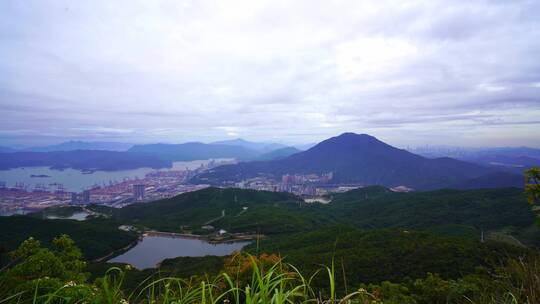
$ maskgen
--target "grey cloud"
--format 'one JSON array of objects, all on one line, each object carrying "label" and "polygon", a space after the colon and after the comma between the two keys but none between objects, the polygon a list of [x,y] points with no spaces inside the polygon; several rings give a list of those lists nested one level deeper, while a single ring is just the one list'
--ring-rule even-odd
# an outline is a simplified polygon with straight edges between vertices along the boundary
[{"label": "grey cloud", "polygon": [[[502,1],[290,1],[151,1],[95,1],[89,2],[23,1],[8,0],[0,3],[0,112],[4,118],[0,123],[0,142],[13,143],[93,137],[147,141],[208,141],[228,136],[222,126],[234,127],[238,136],[259,141],[277,137],[290,141],[311,142],[346,131],[368,132],[399,145],[445,139],[460,145],[460,139],[484,136],[486,145],[504,145],[512,135],[527,144],[540,141],[540,127],[535,116],[540,115],[540,87],[535,86],[540,80],[540,3],[534,0]],[[504,136],[489,135],[494,128],[505,128]],[[534,126],[524,135],[524,126]],[[17,130],[28,130],[15,136]]]}]

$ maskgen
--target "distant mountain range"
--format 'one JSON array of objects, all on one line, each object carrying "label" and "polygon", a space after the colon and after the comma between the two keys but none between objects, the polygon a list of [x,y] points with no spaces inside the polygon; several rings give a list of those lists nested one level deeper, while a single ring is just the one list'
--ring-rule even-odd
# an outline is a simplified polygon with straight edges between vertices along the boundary
[{"label": "distant mountain range", "polygon": [[535,166],[540,167],[540,149],[525,147],[508,147],[486,148],[472,148],[450,147],[422,147],[409,150],[410,151],[429,158],[444,157],[450,157],[461,160],[475,163],[494,168],[495,169],[514,173],[518,174],[522,174],[525,169]]},{"label": "distant mountain range", "polygon": [[309,149],[315,146],[318,143],[309,143],[305,144],[295,145],[294,147],[301,151],[304,151]]},{"label": "distant mountain range", "polygon": [[241,161],[268,160],[285,157],[300,151],[295,148],[275,143],[266,143],[252,142],[241,139],[235,139],[233,140],[221,141],[208,144],[198,142],[194,142],[178,144],[156,144],[136,145],[127,151],[131,152],[144,153],[153,155],[169,161],[185,161],[218,158],[233,158]]},{"label": "distant mountain range", "polygon": [[258,151],[263,153],[267,153],[279,149],[286,148],[287,146],[282,144],[274,143],[270,143],[252,142],[239,138],[237,139],[214,142],[210,144],[217,145],[222,145],[237,146],[246,148],[251,150]]},{"label": "distant mountain range", "polygon": [[4,146],[0,146],[0,153],[27,152],[47,152],[64,151],[87,150],[93,150],[116,151],[126,151],[134,145],[130,143],[114,142],[108,142],[96,141],[92,142],[82,141],[68,141],[62,143],[51,145],[41,146],[37,146],[26,148],[13,148]]},{"label": "distant mountain range", "polygon": [[285,147],[283,148],[277,149],[263,154],[258,157],[257,156],[257,160],[275,160],[282,159],[302,151],[294,147]]},{"label": "distant mountain range", "polygon": [[150,155],[135,153],[111,151],[85,150],[77,150],[74,151],[36,152],[26,152],[0,153],[0,170],[3,170],[20,167],[46,166],[55,169],[63,169],[70,168],[82,170],[100,170],[109,171],[140,168],[142,167],[161,168],[170,167],[172,162]]},{"label": "distant mountain range", "polygon": [[9,147],[1,146],[0,147],[0,153],[10,153],[15,152],[18,150]]},{"label": "distant mountain range", "polygon": [[156,144],[136,145],[129,149],[128,152],[138,153],[142,153],[159,157],[159,158],[170,161],[184,161],[199,160],[215,158],[234,158],[240,160],[252,159],[260,155],[261,153],[241,146],[217,144],[207,144],[196,142],[190,142],[192,143],[174,144]]},{"label": "distant mountain range", "polygon": [[[173,161],[185,161],[224,158],[231,158],[244,161],[253,160],[268,160],[285,157],[299,151],[294,148],[275,144],[254,143],[242,140],[234,140],[224,144],[206,144],[197,142],[178,144],[155,144],[135,145],[112,142],[92,142],[72,141],[50,146],[38,147],[22,150],[17,150],[5,147],[0,147],[0,170],[20,167],[41,166],[47,166],[58,169],[69,168],[90,170],[119,170],[143,167],[161,168],[170,167]],[[273,147],[280,147],[275,150],[263,152]],[[249,149],[245,146],[255,147],[260,150]],[[128,150],[126,151],[112,151],[114,150]]]},{"label": "distant mountain range", "polygon": [[480,164],[483,165],[488,166],[494,169],[503,171],[512,172],[518,174],[523,174],[523,171],[527,169],[535,166],[540,168],[540,158],[535,158],[524,156],[516,156],[494,155],[486,155],[482,156],[466,158],[459,158],[462,160]]},{"label": "distant mountain range", "polygon": [[[516,186],[522,186],[522,171],[531,166],[540,165],[539,150],[530,148],[506,148],[488,149],[456,159],[447,157],[429,158],[390,146],[369,135],[363,134],[346,133],[324,141],[305,151],[279,144],[251,142],[241,139],[216,142],[209,144],[197,142],[178,144],[148,144],[131,146],[130,144],[113,142],[92,142],[72,141],[50,146],[31,148],[40,151],[63,149],[62,151],[39,152],[19,151],[9,148],[0,148],[0,170],[26,166],[48,166],[54,168],[69,168],[93,170],[119,170],[143,167],[161,168],[170,167],[173,161],[185,161],[222,158],[234,158],[242,163],[216,168],[205,174],[196,177],[192,182],[224,185],[259,176],[272,177],[279,180],[283,174],[305,174],[334,172],[331,183],[342,184],[382,185],[387,187],[406,186],[414,189],[425,190],[445,187],[464,188]],[[122,152],[106,150],[108,149],[129,149]]]},{"label": "distant mountain range", "polygon": [[444,157],[448,157],[464,159],[477,158],[482,156],[495,155],[511,157],[526,157],[540,159],[540,149],[525,147],[505,147],[483,148],[469,148],[463,147],[441,146],[427,146],[425,147],[420,147],[409,149],[410,152],[431,158]]},{"label": "distant mountain range", "polygon": [[209,172],[196,177],[193,181],[206,183],[217,184],[229,183],[259,176],[272,176],[278,179],[284,174],[300,173],[304,174],[334,172],[332,183],[351,183],[369,185],[380,185],[392,187],[403,185],[414,189],[423,190],[450,187],[462,187],[467,181],[480,179],[479,183],[487,187],[491,185],[500,186],[500,181],[504,179],[503,186],[522,186],[522,177],[514,174],[501,172],[496,176],[497,180],[482,180],[482,178],[497,171],[480,165],[449,158],[443,158],[429,159],[389,145],[371,136],[364,134],[345,133],[339,136],[323,141],[307,151],[297,153],[280,160],[249,162],[218,167]]},{"label": "distant mountain range", "polygon": [[94,142],[76,141],[69,141],[54,145],[44,146],[40,146],[28,148],[22,151],[35,152],[42,152],[63,151],[86,150],[96,150],[119,151],[126,151],[134,145],[129,143],[113,142],[104,142],[98,141]]}]

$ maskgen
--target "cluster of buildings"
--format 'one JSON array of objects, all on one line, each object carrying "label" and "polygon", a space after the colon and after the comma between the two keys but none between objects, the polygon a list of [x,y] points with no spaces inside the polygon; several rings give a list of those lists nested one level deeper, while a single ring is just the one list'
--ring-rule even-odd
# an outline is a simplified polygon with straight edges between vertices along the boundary
[{"label": "cluster of buildings", "polygon": [[344,187],[339,185],[332,185],[331,182],[333,178],[333,172],[327,172],[329,173],[315,174],[288,174],[282,175],[280,180],[277,180],[271,177],[263,176],[248,179],[235,183],[235,187],[247,189],[288,192],[303,196],[318,196],[326,194],[330,192],[342,192],[359,187],[361,185],[354,185],[351,187],[345,187],[347,190],[342,189]]},{"label": "cluster of buildings", "polygon": [[70,192],[48,191],[27,191],[23,189],[13,187],[13,188],[6,187],[4,183],[0,187],[0,215],[24,214],[30,211],[37,210],[61,204],[70,204]]},{"label": "cluster of buildings", "polygon": [[[277,180],[271,176],[260,176],[236,182],[233,186],[238,188],[278,192],[289,192],[303,197],[306,202],[315,201],[323,203],[328,203],[321,197],[327,194],[334,193],[343,193],[355,189],[365,187],[365,184],[357,183],[345,184],[332,182],[334,176],[333,172],[319,174],[288,174],[282,175],[280,180]],[[404,186],[396,186],[389,189],[394,192],[409,192],[414,191],[414,189]]]},{"label": "cluster of buildings", "polygon": [[12,187],[7,187],[5,182],[0,182],[0,215],[22,214],[57,205],[84,205],[94,203],[117,207],[122,207],[129,204],[156,200],[171,197],[185,192],[194,191],[207,187],[207,185],[191,185],[186,182],[194,176],[223,163],[212,160],[194,169],[182,168],[175,168],[167,170],[157,170],[146,174],[144,178],[125,179],[117,182],[110,182],[106,185],[96,185],[81,192],[70,192],[65,190],[62,184],[54,184],[54,190],[49,190],[50,187],[38,184],[32,189],[22,183],[18,183]]},{"label": "cluster of buildings", "polygon": [[[111,182],[107,185],[96,185],[79,193],[66,191],[62,185],[55,183],[56,189],[52,191],[37,184],[31,192],[23,184],[18,183],[13,187],[7,187],[5,183],[0,182],[0,215],[7,215],[34,211],[53,206],[70,204],[74,205],[99,204],[115,207],[121,207],[134,203],[152,201],[171,197],[185,192],[194,191],[207,187],[207,185],[192,185],[187,182],[196,175],[222,164],[222,162],[211,161],[194,169],[180,168],[175,168],[168,170],[157,170],[146,174],[144,178],[126,179],[119,182]],[[332,183],[334,176],[333,172],[318,174],[286,174],[277,179],[271,176],[261,176],[244,180],[230,185],[238,188],[259,190],[288,192],[308,198],[316,198],[332,192],[344,192],[364,186],[360,184],[345,185]],[[391,188],[394,192],[408,192],[414,190],[403,186]]]},{"label": "cluster of buildings", "polygon": [[188,173],[181,174],[175,170],[168,174],[147,174],[144,178],[127,180],[107,186],[98,186],[72,196],[77,199],[71,201],[72,204],[87,204],[91,203],[98,204],[102,204],[115,207],[122,207],[134,203],[152,201],[172,197],[181,193],[198,190],[208,186],[204,185],[192,185],[186,183],[189,178]]}]

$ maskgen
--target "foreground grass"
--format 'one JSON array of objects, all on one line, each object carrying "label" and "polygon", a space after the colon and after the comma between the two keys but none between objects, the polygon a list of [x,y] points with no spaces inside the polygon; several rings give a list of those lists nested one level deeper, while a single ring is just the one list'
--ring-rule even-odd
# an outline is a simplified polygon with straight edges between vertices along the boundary
[{"label": "foreground grass", "polygon": [[[58,288],[50,288],[49,278],[42,278],[35,280],[32,288],[16,292],[0,301],[2,303],[159,303],[167,304],[212,303],[277,303],[342,303],[377,304],[464,303],[480,304],[491,303],[501,304],[540,303],[540,264],[538,259],[526,261],[511,260],[505,267],[505,271],[499,273],[500,278],[499,282],[477,281],[479,277],[471,277],[458,281],[446,281],[435,275],[430,274],[425,279],[417,280],[411,285],[383,282],[379,285],[363,285],[349,293],[338,293],[335,283],[336,272],[333,265],[323,268],[313,276],[305,277],[292,265],[287,264],[274,255],[251,256],[238,254],[232,257],[225,272],[213,277],[194,277],[187,279],[172,277],[150,277],[134,290],[127,292],[123,289],[125,269],[118,267],[110,268],[104,276],[96,280],[94,284],[78,283],[70,281]],[[326,277],[328,285],[323,288],[313,288],[312,283],[313,278],[318,275]]]},{"label": "foreground grass", "polygon": [[349,303],[355,299],[363,303],[366,298],[373,297],[366,291],[355,291],[338,299],[335,290],[335,273],[333,267],[326,267],[318,274],[327,276],[330,288],[327,292],[316,292],[311,286],[312,277],[306,278],[294,266],[283,263],[282,260],[273,255],[263,255],[259,257],[243,255],[237,255],[232,257],[227,270],[212,278],[206,277],[194,277],[187,279],[173,277],[151,278],[141,283],[139,287],[127,294],[123,291],[124,270],[119,267],[110,268],[104,277],[100,278],[92,285],[70,281],[59,288],[54,289],[48,288],[47,283],[48,278],[37,279],[33,288],[16,293],[3,299],[0,303],[179,303],[311,303]]},{"label": "foreground grass", "polygon": [[196,303],[270,303],[342,303],[375,304],[439,304],[453,303],[482,304],[493,303],[497,304],[540,303],[540,256],[534,254],[504,261],[501,266],[492,269],[480,268],[477,272],[455,280],[447,280],[429,272],[425,278],[405,280],[399,283],[385,282],[355,286],[338,286],[336,278],[345,274],[345,269],[335,268],[332,260],[328,266],[321,265],[320,269],[308,277],[294,266],[284,262],[282,258],[274,254],[251,255],[243,253],[237,253],[227,258],[221,271],[213,276],[202,275],[180,278],[158,272],[134,287],[126,287],[126,271],[130,270],[130,266],[112,267],[102,276],[89,283],[89,274],[84,272],[86,265],[79,250],[70,238],[64,235],[54,239],[52,248],[43,248],[37,240],[29,239],[9,255],[12,261],[0,271],[0,303],[60,303],[64,304],[79,303],[161,303],[165,304]]}]

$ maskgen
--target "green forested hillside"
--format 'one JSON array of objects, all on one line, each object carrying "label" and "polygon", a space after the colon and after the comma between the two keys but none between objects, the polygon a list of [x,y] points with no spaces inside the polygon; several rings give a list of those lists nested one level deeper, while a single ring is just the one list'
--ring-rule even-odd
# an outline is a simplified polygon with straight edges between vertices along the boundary
[{"label": "green forested hillside", "polygon": [[[212,220],[211,225],[233,232],[249,232],[258,231],[264,234],[291,233],[344,224],[364,229],[384,228],[395,227],[422,230],[474,239],[479,239],[482,231],[486,234],[493,231],[510,233],[522,241],[531,245],[540,243],[540,230],[533,225],[536,215],[531,210],[521,189],[513,188],[465,190],[440,190],[425,192],[395,193],[383,187],[366,187],[339,194],[334,194],[331,203],[326,205],[302,203],[302,199],[291,194],[250,190],[210,188],[190,193],[182,194],[173,198],[150,203],[130,205],[121,209],[99,210],[111,213],[116,220],[158,230],[171,231],[180,231],[183,225],[196,229]],[[222,210],[226,214],[222,218]]]},{"label": "green forested hillside", "polygon": [[[335,281],[339,288],[357,288],[361,283],[388,284],[380,281],[399,282],[403,285],[391,285],[397,288],[427,286],[434,280],[436,284],[470,284],[461,280],[488,280],[473,284],[473,288],[482,288],[484,282],[491,282],[496,267],[507,263],[508,258],[521,258],[536,250],[512,245],[521,241],[528,245],[538,244],[539,229],[533,224],[536,218],[520,189],[511,188],[486,190],[442,190],[427,192],[395,193],[383,187],[368,187],[334,195],[330,204],[307,204],[293,194],[236,189],[210,188],[155,202],[131,205],[120,209],[97,206],[88,207],[110,215],[106,218],[97,218],[82,222],[70,220],[48,220],[26,216],[0,217],[0,230],[10,232],[0,234],[0,243],[11,249],[29,236],[34,236],[48,246],[53,237],[65,233],[70,235],[88,260],[125,246],[137,238],[137,234],[118,230],[120,224],[131,224],[146,229],[177,231],[189,226],[199,233],[208,233],[198,228],[206,223],[234,232],[260,232],[266,236],[252,244],[246,249],[253,254],[267,253],[283,256],[285,262],[294,264],[304,275],[309,276],[324,265],[331,265],[334,261]],[[151,275],[155,279],[171,275],[185,278],[194,275],[214,275],[226,268],[228,257],[181,257],[163,261],[160,269],[126,270],[124,287],[127,293]],[[310,284],[328,294],[328,278],[323,274],[315,277]],[[109,267],[117,264],[97,263],[86,268],[96,276],[103,275]],[[500,240],[519,240],[505,243],[489,240],[492,232],[497,232]],[[480,242],[481,230],[485,232],[486,242]],[[434,277],[426,273],[437,273],[442,279]],[[474,290],[467,290],[467,294],[475,294]],[[448,289],[440,294],[447,295]]]},{"label": "green forested hillside", "polygon": [[261,252],[270,252],[279,253],[286,261],[295,265],[307,273],[314,272],[322,265],[328,265],[334,259],[339,273],[346,275],[348,282],[354,286],[362,282],[378,282],[386,280],[397,282],[407,278],[417,278],[422,277],[428,272],[437,273],[446,278],[458,278],[475,271],[476,267],[483,266],[488,268],[509,257],[523,254],[526,250],[514,246],[491,242],[482,243],[475,241],[452,237],[439,236],[429,233],[403,229],[361,230],[348,227],[336,227],[278,237],[271,237],[249,246],[247,250],[254,254]]},{"label": "green forested hillside", "polygon": [[[115,219],[154,229],[166,231],[179,231],[182,226],[189,226],[196,229],[212,220],[211,224],[234,231],[248,232],[260,229],[263,233],[299,231],[305,229],[310,229],[310,221],[316,221],[316,215],[312,215],[308,210],[297,207],[300,199],[292,194],[251,190],[209,188],[184,194],[172,198],[144,204],[135,204],[119,209],[110,209]],[[223,212],[225,213],[225,217],[221,218]]]},{"label": "green forested hillside", "polygon": [[429,192],[395,193],[383,187],[369,187],[333,195],[331,204],[304,204],[300,198],[291,194],[250,190],[210,188],[151,203],[135,204],[119,209],[96,206],[92,208],[110,214],[111,218],[93,219],[82,222],[66,220],[45,220],[23,216],[13,217],[0,217],[0,228],[4,232],[0,236],[0,242],[10,249],[31,235],[46,243],[55,236],[65,233],[72,236],[87,258],[91,259],[125,246],[135,239],[137,235],[117,230],[120,224],[131,224],[142,228],[166,231],[182,231],[183,227],[198,233],[209,233],[200,227],[209,223],[218,229],[222,228],[232,232],[259,232],[274,240],[288,237],[292,234],[345,225],[366,230],[392,228],[430,232],[437,235],[455,236],[478,242],[483,230],[486,240],[496,233],[497,239],[529,245],[538,245],[540,241],[540,230],[534,224],[536,216],[530,209],[521,190],[516,188],[473,190],[441,190]]},{"label": "green forested hillside", "polygon": [[[282,246],[311,248],[316,254],[329,249],[329,233],[340,235],[345,242],[334,241],[332,259],[317,266],[318,271],[312,271],[317,258],[305,264],[290,264],[293,255],[284,259],[274,254],[236,254],[224,259],[215,257],[179,258],[166,261],[160,270],[137,271],[123,264],[86,266],[78,249],[68,236],[55,237],[51,248],[43,248],[37,240],[26,240],[12,253],[9,266],[0,271],[0,302],[5,303],[233,303],[368,303],[405,304],[449,304],[536,303],[540,300],[538,283],[539,257],[513,248],[481,248],[485,245],[466,244],[447,238],[433,238],[424,233],[385,230],[365,232],[344,228],[333,231],[305,233],[306,238],[295,236],[281,242]],[[366,273],[370,277],[391,272],[394,276],[408,270],[406,278],[395,277],[398,281],[359,283],[357,273]],[[490,265],[489,258],[499,258],[501,249],[508,249],[505,260]],[[423,275],[420,271],[435,269],[443,274],[429,273]],[[453,276],[452,272],[459,272],[459,278],[450,279],[443,276]],[[361,240],[365,247],[354,245],[356,240]],[[389,246],[397,246],[399,250],[386,250]],[[341,255],[343,249],[347,255],[347,261]],[[319,241],[320,248],[311,245]],[[430,253],[435,255],[425,259]],[[87,270],[93,271],[90,277]]]},{"label": "green forested hillside", "polygon": [[114,251],[127,246],[137,239],[137,234],[130,232],[126,232],[118,229],[118,223],[114,221],[105,219],[95,219],[86,221],[64,220],[47,220],[26,216],[12,216],[8,217],[0,217],[0,244],[9,250],[13,250],[23,241],[31,237],[41,241],[44,245],[48,246],[53,239],[62,234],[68,234],[82,251],[86,259],[92,260],[106,255]]},{"label": "green forested hillside", "polygon": [[[336,272],[336,281],[339,286],[358,286],[362,283],[377,283],[382,281],[403,282],[404,280],[422,278],[428,273],[435,273],[446,279],[456,279],[476,272],[480,269],[484,272],[490,271],[508,258],[523,256],[529,254],[531,250],[494,242],[481,243],[476,241],[453,237],[447,237],[413,230],[393,229],[360,230],[352,227],[340,226],[293,234],[271,236],[253,243],[244,249],[251,254],[256,255],[274,253],[284,258],[284,262],[292,264],[301,269],[303,274],[309,277],[320,269],[322,265],[331,265],[334,260]],[[222,270],[227,257],[204,256],[206,257],[180,257],[163,261],[160,268],[140,270],[132,269],[126,273],[129,287],[135,287],[140,282],[150,276],[167,276],[172,275],[186,278],[194,275],[215,274]],[[90,265],[89,270],[96,276],[103,275],[109,266],[121,264],[105,264]],[[312,283],[316,287],[327,288],[326,275],[318,275]]]},{"label": "green forested hillside", "polygon": [[[427,229],[437,232],[474,238],[479,238],[482,230],[486,232],[507,229],[521,232],[534,224],[536,216],[527,202],[522,189],[514,188],[463,190],[440,190],[427,192],[395,193],[381,187],[369,187],[355,190],[342,194],[335,195],[331,208],[334,214],[340,214],[349,223],[361,228],[372,228],[401,227],[417,229]],[[536,244],[539,240],[531,233],[525,241]]]}]

